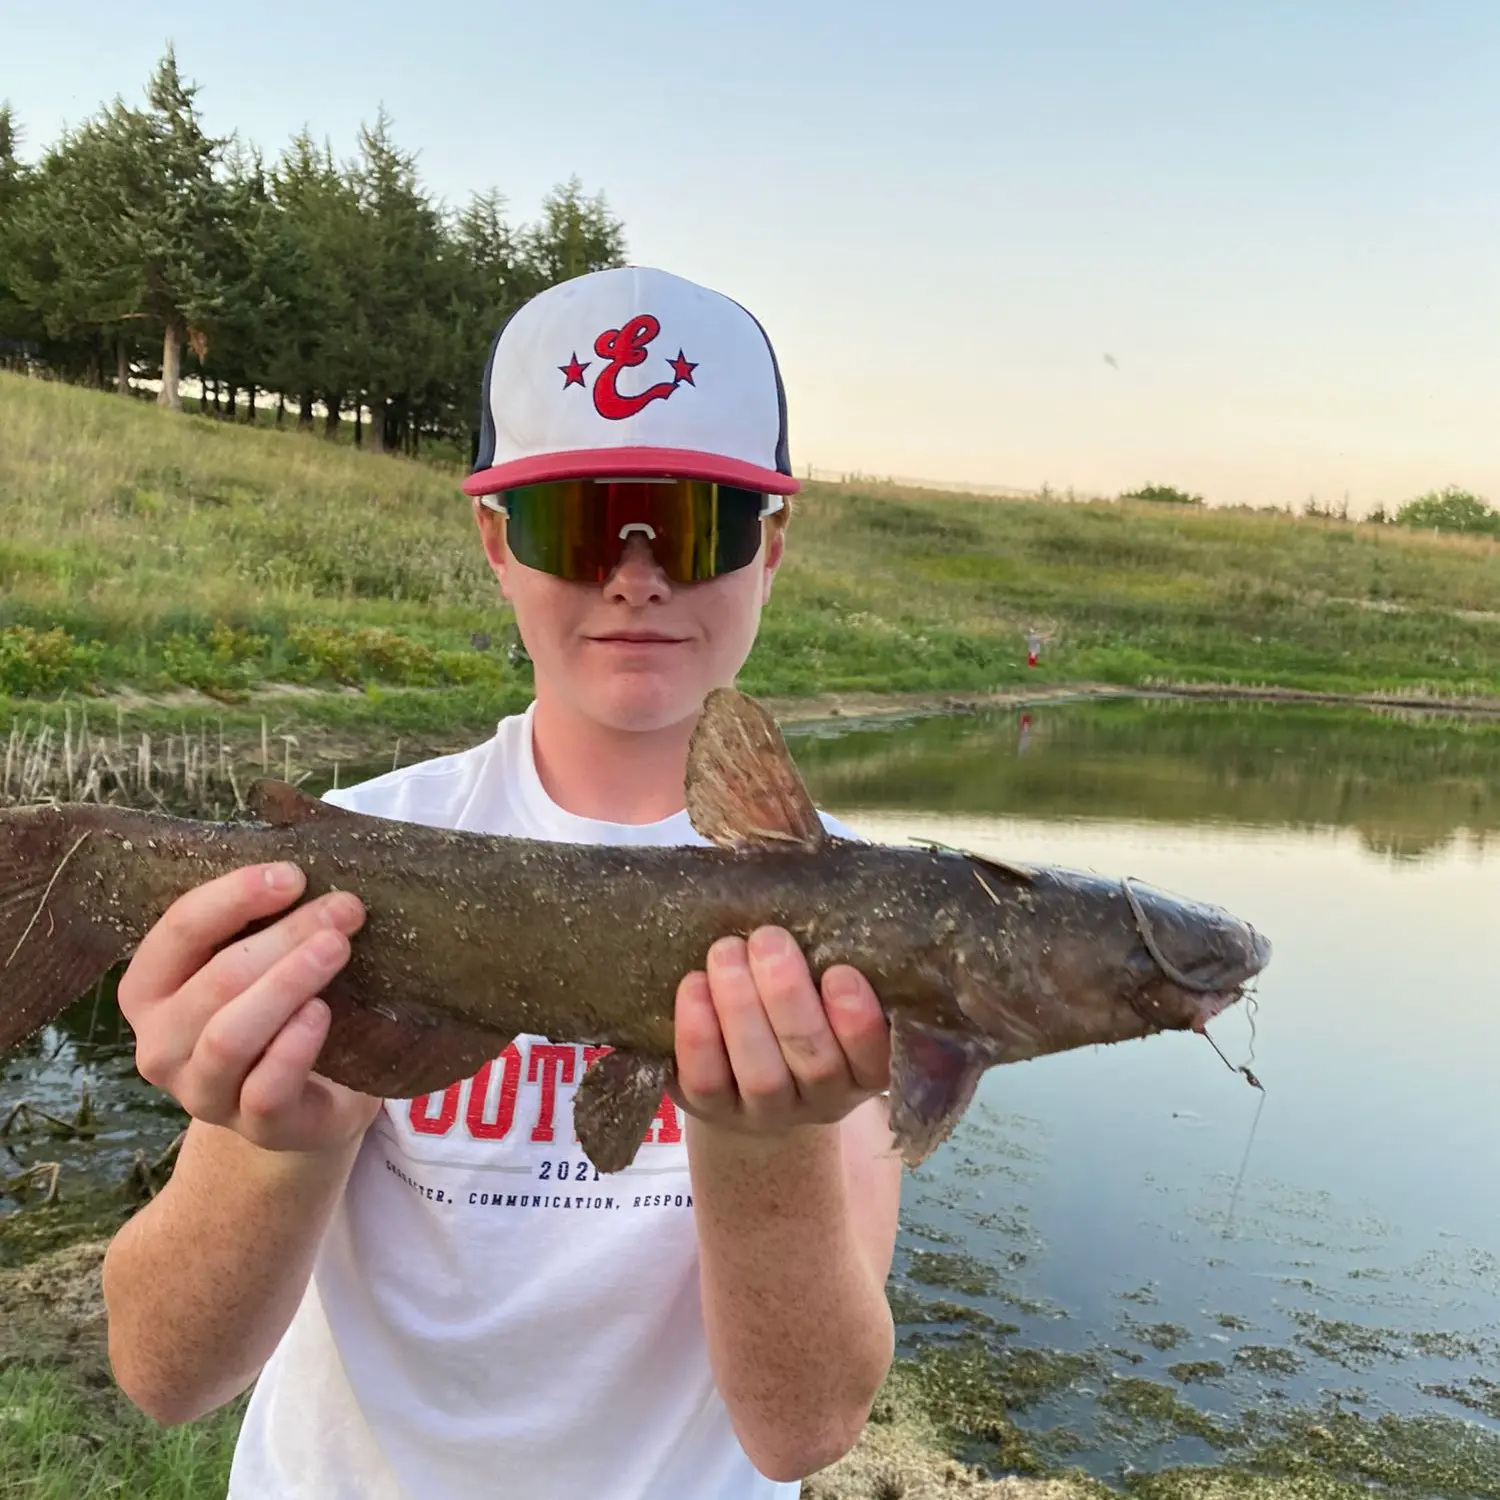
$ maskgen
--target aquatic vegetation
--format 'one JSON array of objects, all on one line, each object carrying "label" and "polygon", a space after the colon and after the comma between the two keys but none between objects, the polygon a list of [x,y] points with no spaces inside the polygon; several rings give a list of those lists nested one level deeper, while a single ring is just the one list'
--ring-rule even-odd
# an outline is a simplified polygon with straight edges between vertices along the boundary
[{"label": "aquatic vegetation", "polygon": [[994,1269],[968,1253],[912,1250],[908,1263],[908,1275],[913,1281],[975,1296],[992,1295],[998,1290],[998,1278]]},{"label": "aquatic vegetation", "polygon": [[1254,1445],[1243,1461],[1249,1466],[1293,1476],[1322,1474],[1366,1486],[1382,1486],[1398,1494],[1446,1497],[1450,1500],[1500,1493],[1500,1433],[1468,1422],[1437,1415],[1402,1417],[1387,1413],[1372,1419],[1334,1405],[1315,1411],[1294,1411],[1276,1419],[1276,1431]]},{"label": "aquatic vegetation", "polygon": [[1300,1328],[1295,1341],[1320,1356],[1350,1369],[1369,1368],[1377,1359],[1398,1360],[1410,1356],[1447,1359],[1493,1357],[1500,1349],[1494,1340],[1449,1330],[1425,1329],[1406,1331],[1367,1326],[1346,1320],[1326,1318],[1304,1309],[1295,1309],[1291,1315]]},{"label": "aquatic vegetation", "polygon": [[1216,1380],[1225,1376],[1227,1372],[1226,1368],[1221,1362],[1213,1360],[1177,1362],[1167,1367],[1167,1373],[1182,1384],[1192,1384]]},{"label": "aquatic vegetation", "polygon": [[999,1356],[984,1344],[968,1338],[955,1344],[923,1348],[912,1360],[897,1360],[876,1402],[871,1421],[889,1422],[914,1409],[950,1444],[965,1456],[982,1456],[988,1465],[1019,1473],[1036,1473],[1042,1467],[1031,1441],[1014,1422],[1003,1384],[1003,1370]]},{"label": "aquatic vegetation", "polygon": [[1296,1374],[1304,1366],[1301,1358],[1292,1350],[1273,1346],[1247,1345],[1235,1351],[1233,1358],[1235,1364],[1256,1373],[1286,1377]]},{"label": "aquatic vegetation", "polygon": [[1164,1352],[1176,1348],[1188,1335],[1188,1330],[1181,1324],[1165,1322],[1146,1324],[1127,1316],[1122,1323],[1131,1336],[1157,1350]]},{"label": "aquatic vegetation", "polygon": [[897,1325],[928,1325],[938,1323],[962,1323],[974,1328],[983,1330],[993,1336],[1020,1332],[1016,1326],[1002,1323],[983,1310],[947,1299],[931,1299],[920,1296],[910,1288],[893,1281],[887,1286],[887,1301]]},{"label": "aquatic vegetation", "polygon": [[1176,1434],[1195,1436],[1217,1448],[1228,1447],[1234,1432],[1223,1427],[1211,1417],[1181,1399],[1171,1387],[1145,1378],[1116,1376],[1107,1383],[1099,1398],[1100,1405],[1121,1419],[1124,1431],[1134,1437],[1156,1442]]},{"label": "aquatic vegetation", "polygon": [[1450,1383],[1425,1383],[1419,1388],[1425,1393],[1452,1401],[1500,1421],[1500,1383],[1479,1375],[1472,1375],[1464,1384]]}]

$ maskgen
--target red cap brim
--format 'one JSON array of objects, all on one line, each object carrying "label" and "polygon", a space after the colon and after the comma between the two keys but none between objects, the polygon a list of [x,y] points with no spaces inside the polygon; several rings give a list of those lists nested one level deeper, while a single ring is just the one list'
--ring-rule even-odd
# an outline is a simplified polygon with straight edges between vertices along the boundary
[{"label": "red cap brim", "polygon": [[801,484],[790,475],[724,456],[687,450],[643,447],[622,447],[608,449],[563,451],[508,462],[475,472],[463,481],[462,490],[469,496],[481,496],[507,489],[559,479],[613,477],[677,477],[710,480],[770,494],[791,495],[800,492]]}]

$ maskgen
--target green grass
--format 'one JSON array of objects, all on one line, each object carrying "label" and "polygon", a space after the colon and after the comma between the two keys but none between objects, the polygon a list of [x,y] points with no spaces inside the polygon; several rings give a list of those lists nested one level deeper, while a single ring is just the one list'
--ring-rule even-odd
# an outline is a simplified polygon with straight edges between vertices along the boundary
[{"label": "green grass", "polygon": [[0,1372],[0,1496],[29,1500],[205,1500],[223,1495],[244,1402],[237,1402],[201,1422],[164,1430],[149,1422],[108,1386],[91,1387],[59,1371],[15,1366]]},{"label": "green grass", "polygon": [[[257,722],[267,691],[282,688],[272,732],[326,725],[371,741],[436,725],[457,734],[481,727],[529,696],[529,673],[504,650],[510,623],[476,541],[456,468],[364,453],[302,434],[227,424],[85,391],[0,374],[0,696],[33,710],[72,694],[130,694],[223,713],[231,726]],[[751,692],[780,696],[835,692],[971,692],[1023,684],[1205,682],[1342,691],[1417,689],[1447,695],[1500,695],[1500,617],[1500,554],[1500,543],[1256,512],[1109,502],[1005,501],[813,485],[798,502],[787,563],[741,683]],[[1039,671],[1024,667],[1024,631],[1034,625],[1048,635]]]}]

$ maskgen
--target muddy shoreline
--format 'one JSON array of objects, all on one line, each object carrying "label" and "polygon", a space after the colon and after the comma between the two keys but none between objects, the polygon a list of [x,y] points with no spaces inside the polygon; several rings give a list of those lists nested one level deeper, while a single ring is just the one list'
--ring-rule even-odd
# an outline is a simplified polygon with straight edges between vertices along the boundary
[{"label": "muddy shoreline", "polygon": [[[1333,1425],[1354,1423],[1354,1430],[1339,1435],[1317,1420],[1305,1430],[1304,1447],[1232,1461],[1174,1466],[1157,1472],[1124,1470],[1118,1488],[1074,1470],[1039,1465],[1023,1453],[1015,1462],[1028,1473],[997,1478],[953,1453],[976,1436],[987,1446],[1021,1434],[1001,1411],[1012,1403],[1002,1389],[981,1392],[994,1417],[950,1427],[943,1417],[951,1398],[942,1381],[923,1381],[923,1360],[900,1357],[856,1446],[844,1459],[803,1482],[802,1500],[1118,1500],[1121,1494],[1147,1500],[1356,1500],[1373,1493],[1400,1496],[1488,1497],[1500,1492],[1495,1439],[1473,1453],[1449,1424],[1447,1455],[1429,1452],[1430,1436],[1417,1429],[1385,1428],[1389,1454],[1370,1449],[1379,1429],[1345,1412],[1326,1419]],[[0,1273],[0,1372],[13,1368],[59,1372],[84,1403],[91,1431],[121,1424],[139,1428],[141,1420],[116,1389],[110,1371],[99,1267],[109,1240],[96,1232]]]}]

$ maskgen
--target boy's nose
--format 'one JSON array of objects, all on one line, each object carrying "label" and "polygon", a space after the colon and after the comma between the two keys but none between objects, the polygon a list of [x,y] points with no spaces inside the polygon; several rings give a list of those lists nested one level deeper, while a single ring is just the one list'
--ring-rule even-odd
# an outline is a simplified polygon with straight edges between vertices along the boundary
[{"label": "boy's nose", "polygon": [[603,586],[606,597],[619,599],[627,604],[636,605],[665,601],[671,594],[671,584],[655,557],[647,540],[638,532],[633,532],[624,543],[618,562]]}]

